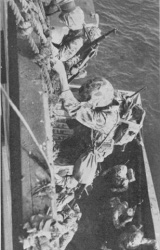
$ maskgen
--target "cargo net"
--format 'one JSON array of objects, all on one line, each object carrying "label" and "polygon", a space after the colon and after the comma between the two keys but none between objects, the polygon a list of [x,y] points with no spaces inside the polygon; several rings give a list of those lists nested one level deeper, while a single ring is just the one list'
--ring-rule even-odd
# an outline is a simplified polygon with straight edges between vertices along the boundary
[{"label": "cargo net", "polygon": [[57,51],[55,47],[52,44],[50,38],[48,34],[50,27],[49,22],[45,15],[45,12],[43,6],[42,1],[38,0],[28,1],[24,0],[19,0],[15,1],[13,0],[9,0],[8,2],[16,18],[16,23],[18,28],[18,32],[27,39],[35,56],[34,57],[34,62],[40,66],[44,80],[46,84],[46,88],[49,97],[54,93],[56,88],[55,83],[53,76],[54,74],[52,68]]},{"label": "cargo net", "polygon": [[23,0],[16,1],[10,0],[8,2],[14,13],[16,18],[16,21],[19,33],[27,39],[29,43],[34,54],[34,62],[40,66],[41,70],[42,76],[44,80],[44,92],[47,92],[49,113],[54,136],[53,140],[58,144],[69,135],[73,132],[64,124],[67,117],[67,113],[63,111],[60,106],[62,106],[58,102],[58,95],[60,92],[59,77],[57,73],[53,70],[53,66],[55,62],[55,58],[58,52],[58,49],[54,47],[49,36],[50,26],[49,20],[46,16],[42,1],[40,0],[29,1]]},{"label": "cargo net", "polygon": [[[45,14],[43,3],[41,0],[9,0],[8,3],[12,10],[15,16],[19,35],[27,39],[34,55],[34,62],[40,67],[43,79],[43,88],[45,95],[47,92],[47,97],[49,113],[49,117],[52,130],[52,138],[49,139],[53,149],[53,160],[56,156],[57,150],[57,145],[55,148],[55,144],[58,144],[72,134],[72,130],[69,129],[66,123],[66,120],[68,116],[62,108],[60,103],[58,101],[58,96],[60,91],[59,78],[58,74],[52,68],[55,62],[55,58],[57,54],[57,50],[53,45],[48,35],[50,28],[50,24]],[[74,200],[74,188],[68,186],[68,187],[67,192],[65,187],[67,181],[69,186],[69,180],[60,180],[59,176],[55,173],[57,177],[56,179],[59,183],[59,190],[55,193],[53,192],[52,181],[53,176],[48,169],[47,173],[42,173],[40,178],[37,177],[37,184],[32,191],[32,196],[41,198],[45,196],[46,204],[44,211],[31,216],[30,220],[25,223],[23,229],[23,233],[20,237],[20,241],[23,245],[23,249],[33,249],[37,250],[46,249],[65,249],[66,247],[73,237],[78,228],[78,222],[81,217],[80,209],[78,205]],[[53,200],[56,200],[55,208],[58,211],[53,214]],[[57,197],[53,199],[53,195]],[[72,200],[73,202],[69,205]]]}]

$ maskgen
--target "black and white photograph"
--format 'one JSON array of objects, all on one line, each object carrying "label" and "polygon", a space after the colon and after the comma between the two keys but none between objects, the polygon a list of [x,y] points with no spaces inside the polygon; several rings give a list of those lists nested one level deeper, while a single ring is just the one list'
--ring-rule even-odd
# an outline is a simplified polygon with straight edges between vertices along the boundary
[{"label": "black and white photograph", "polygon": [[0,4],[1,22],[0,20],[1,36],[0,40],[1,52],[0,88],[1,142],[1,250],[160,250],[160,13],[160,0],[21,0],[1,0]]}]

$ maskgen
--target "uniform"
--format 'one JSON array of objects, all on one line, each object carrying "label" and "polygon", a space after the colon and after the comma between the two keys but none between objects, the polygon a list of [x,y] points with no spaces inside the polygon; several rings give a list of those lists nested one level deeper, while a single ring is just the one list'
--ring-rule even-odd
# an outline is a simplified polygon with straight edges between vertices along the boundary
[{"label": "uniform", "polygon": [[109,137],[112,138],[114,131],[119,120],[119,107],[118,105],[108,106],[101,109],[102,110],[93,109],[92,105],[88,102],[78,102],[71,91],[69,90],[67,91],[62,93],[60,97],[63,103],[64,107],[72,118],[76,119],[78,121],[82,124],[88,127],[98,131],[107,135],[109,134]]}]

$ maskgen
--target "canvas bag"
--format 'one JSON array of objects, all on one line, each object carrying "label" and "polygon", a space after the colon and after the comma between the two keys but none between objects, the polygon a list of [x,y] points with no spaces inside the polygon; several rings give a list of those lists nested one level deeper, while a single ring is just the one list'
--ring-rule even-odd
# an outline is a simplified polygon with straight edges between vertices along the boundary
[{"label": "canvas bag", "polygon": [[86,152],[81,155],[80,156],[75,163],[73,173],[74,178],[80,183],[82,184],[91,185],[95,176],[97,168],[97,154],[95,154],[93,150],[89,150],[91,151]]}]

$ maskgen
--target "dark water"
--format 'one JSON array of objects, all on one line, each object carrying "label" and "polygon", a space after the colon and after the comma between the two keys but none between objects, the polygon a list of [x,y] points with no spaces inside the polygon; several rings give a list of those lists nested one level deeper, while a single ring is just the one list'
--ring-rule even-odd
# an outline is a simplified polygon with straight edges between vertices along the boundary
[{"label": "dark water", "polygon": [[156,192],[159,203],[160,205],[160,94],[159,71],[159,4],[158,0],[101,0],[99,1],[95,1],[95,10],[100,16],[100,27],[103,33],[108,31],[113,28],[117,28],[119,30],[116,35],[110,35],[100,46],[98,56],[91,63],[88,71],[90,75],[97,74],[106,77],[112,83],[115,88],[135,91],[143,86],[147,86],[147,90],[143,91],[141,94],[143,106],[146,111],[146,118],[144,124],[144,137],[145,145],[151,169]]}]

